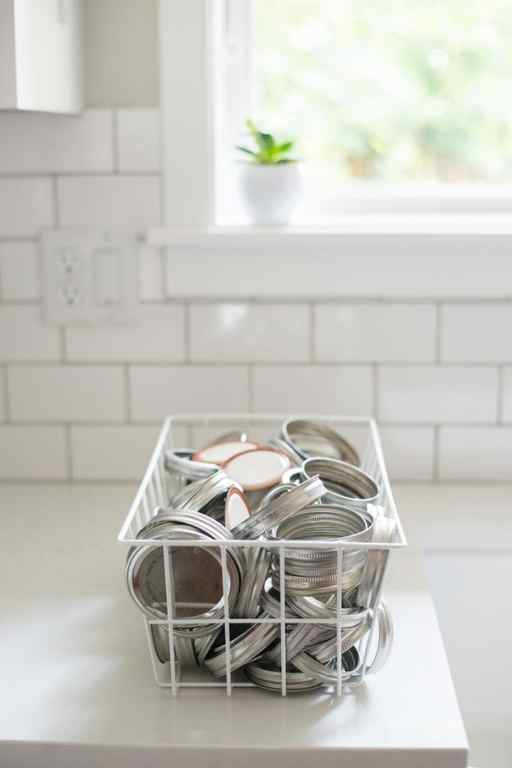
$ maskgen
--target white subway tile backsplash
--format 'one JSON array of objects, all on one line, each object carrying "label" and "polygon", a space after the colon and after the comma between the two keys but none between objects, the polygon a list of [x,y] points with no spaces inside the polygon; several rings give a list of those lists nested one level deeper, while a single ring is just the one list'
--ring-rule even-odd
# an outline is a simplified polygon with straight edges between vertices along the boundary
[{"label": "white subway tile backsplash", "polygon": [[195,361],[254,361],[306,361],[309,356],[309,307],[304,304],[281,305],[277,304],[261,304],[223,303],[219,304],[193,304],[190,308],[190,348],[191,359]]},{"label": "white subway tile backsplash", "polygon": [[54,223],[52,191],[52,181],[47,178],[0,178],[0,237],[7,238],[24,237],[28,238],[36,236],[42,228],[51,227]]},{"label": "white subway tile backsplash", "polygon": [[382,367],[379,372],[379,417],[382,421],[405,422],[431,422],[458,423],[495,422],[497,413],[497,390],[498,380],[497,369],[488,367],[436,366],[398,366]]},{"label": "white subway tile backsplash", "polygon": [[249,406],[248,391],[248,370],[242,366],[135,366],[130,370],[131,413],[134,421],[160,421],[169,414],[195,413],[230,413],[247,411]]},{"label": "white subway tile backsplash", "polygon": [[27,479],[48,480],[61,480],[66,478],[67,472],[67,464],[65,430],[62,426],[35,426],[1,425],[0,430],[0,454],[2,458],[0,465],[0,480],[23,480]]},{"label": "white subway tile backsplash", "polygon": [[17,361],[42,361],[57,360],[60,354],[59,333],[57,328],[43,325],[40,306],[0,305],[0,360]]},{"label": "white subway tile backsplash", "polygon": [[388,471],[392,479],[404,480],[427,481],[432,480],[434,458],[434,429],[430,427],[383,427],[380,430],[384,454]]},{"label": "white subway tile backsplash", "polygon": [[[490,480],[512,482],[512,428],[499,427],[479,428],[459,428],[441,427],[440,432],[440,480],[486,481]],[[481,510],[484,515],[486,510]]]},{"label": "white subway tile backsplash", "polygon": [[119,170],[123,172],[128,171],[158,172],[160,168],[160,115],[157,109],[124,109],[117,112],[117,118]]},{"label": "white subway tile backsplash", "polygon": [[370,366],[289,366],[255,366],[253,374],[253,411],[289,414],[305,412],[312,414],[316,413],[346,416],[368,416],[373,414],[373,372]]},{"label": "white subway tile backsplash", "polygon": [[0,295],[5,300],[33,300],[40,297],[40,285],[38,256],[36,244],[32,242],[14,241],[0,243]]},{"label": "white subway tile backsplash", "polygon": [[180,361],[184,359],[184,305],[140,305],[137,311],[137,325],[98,327],[71,327],[66,329],[67,358],[74,361],[155,361]]},{"label": "white subway tile backsplash", "polygon": [[71,431],[72,449],[72,477],[78,480],[140,480],[148,464],[158,436],[159,427],[123,425],[118,427],[100,426],[74,426]]},{"label": "white subway tile backsplash", "polygon": [[58,200],[61,226],[82,229],[109,229],[124,233],[136,233],[143,232],[149,227],[158,225],[160,218],[160,180],[156,177],[130,176],[99,176],[91,177],[62,177],[58,179]]},{"label": "white subway tile backsplash", "polygon": [[492,304],[477,304],[447,305],[442,308],[441,360],[449,362],[483,362],[495,363],[512,361],[512,343],[510,333],[512,325],[512,303],[502,303]]},{"label": "white subway tile backsplash", "polygon": [[418,361],[435,361],[436,313],[435,306],[424,304],[413,305],[403,304],[349,304],[319,304],[315,308],[315,354],[317,359],[323,361],[385,362]]},{"label": "white subway tile backsplash", "polygon": [[110,110],[88,110],[77,116],[71,116],[40,113],[27,114],[22,112],[2,113],[0,123],[0,173],[48,173],[71,172],[94,172],[111,171],[113,167],[112,148],[112,114]]},{"label": "white subway tile backsplash", "polygon": [[120,367],[66,366],[36,366],[24,365],[9,367],[8,374],[10,408],[12,420],[26,422],[79,421],[96,421],[111,422],[122,421],[125,415],[124,382],[123,371]]},{"label": "white subway tile backsplash", "polygon": [[506,422],[512,422],[512,367],[507,367],[503,369],[502,379],[503,393],[503,420]]},{"label": "white subway tile backsplash", "polygon": [[[438,466],[441,480],[512,480],[512,347],[508,331],[512,324],[512,301],[444,301],[439,308],[429,299],[328,301],[299,298],[297,302],[282,299],[245,301],[236,298],[186,305],[166,302],[164,259],[160,250],[141,244],[139,266],[140,309],[138,326],[46,327],[38,302],[41,296],[37,237],[42,229],[58,226],[90,231],[107,229],[135,235],[161,223],[161,152],[159,109],[91,109],[76,117],[41,114],[4,113],[0,120],[0,358],[7,370],[0,369],[0,479],[66,479],[71,461],[76,480],[139,480],[158,435],[154,426],[170,413],[259,412],[371,415],[375,409],[380,420],[385,457],[393,479],[429,481]],[[181,427],[176,442],[183,447],[204,441],[212,429]],[[354,428],[346,433],[363,450],[359,433]],[[265,426],[254,433],[258,439],[268,438]],[[436,442],[434,424],[442,425]]]}]

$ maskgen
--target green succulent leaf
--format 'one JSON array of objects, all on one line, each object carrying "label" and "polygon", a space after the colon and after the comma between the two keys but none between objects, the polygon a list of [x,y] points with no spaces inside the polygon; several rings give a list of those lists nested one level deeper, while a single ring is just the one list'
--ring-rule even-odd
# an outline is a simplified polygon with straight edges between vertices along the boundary
[{"label": "green succulent leaf", "polygon": [[257,153],[250,149],[241,145],[238,145],[234,148],[253,157],[257,157]]},{"label": "green succulent leaf", "polygon": [[294,145],[293,141],[289,140],[279,143],[275,139],[271,133],[260,131],[252,120],[246,119],[246,126],[255,144],[255,151],[246,147],[238,146],[235,148],[251,156],[254,163],[265,165],[269,165],[281,163],[296,162],[296,160],[286,157],[287,153],[291,151]]}]

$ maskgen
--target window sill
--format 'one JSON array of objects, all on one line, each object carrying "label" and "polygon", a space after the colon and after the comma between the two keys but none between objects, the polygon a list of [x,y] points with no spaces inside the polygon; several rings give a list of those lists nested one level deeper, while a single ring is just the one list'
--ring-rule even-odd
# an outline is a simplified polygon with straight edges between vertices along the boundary
[{"label": "window sill", "polygon": [[367,215],[347,216],[332,226],[298,226],[283,228],[264,228],[227,226],[195,231],[160,228],[148,232],[148,244],[167,248],[168,295],[174,298],[191,297],[218,298],[222,297],[325,298],[347,297],[480,298],[504,298],[512,295],[512,216],[499,214],[471,215]]}]

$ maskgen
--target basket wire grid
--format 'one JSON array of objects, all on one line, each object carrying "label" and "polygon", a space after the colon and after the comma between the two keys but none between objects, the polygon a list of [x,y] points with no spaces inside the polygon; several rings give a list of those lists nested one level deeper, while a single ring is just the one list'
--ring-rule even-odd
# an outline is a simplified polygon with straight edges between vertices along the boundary
[{"label": "basket wire grid", "polygon": [[[276,624],[280,626],[281,676],[281,694],[287,695],[286,626],[300,624],[335,625],[337,654],[335,694],[341,697],[344,686],[342,660],[343,555],[345,551],[357,549],[375,553],[377,566],[375,579],[369,594],[367,607],[374,612],[379,603],[390,550],[401,548],[407,544],[388,478],[377,427],[373,419],[310,415],[301,414],[299,418],[325,422],[351,440],[360,450],[362,469],[373,477],[382,489],[380,503],[386,516],[395,522],[395,537],[390,543],[366,542],[354,544],[329,540],[291,540],[265,541],[264,546],[279,551],[280,617],[236,618],[230,616],[228,595],[230,586],[226,551],[238,548],[261,548],[262,540],[181,540],[143,539],[144,546],[161,546],[163,556],[167,615],[165,619],[144,618],[151,661],[157,685],[171,689],[175,696],[180,688],[224,688],[229,697],[233,688],[256,687],[252,681],[233,679],[232,669],[231,626],[238,624]],[[176,433],[198,449],[198,435],[214,437],[225,429],[239,429],[247,432],[251,439],[268,437],[278,431],[285,416],[272,414],[265,415],[239,414],[231,415],[218,414],[198,417],[193,415],[167,418],[160,433],[154,452],[118,537],[119,541],[130,546],[143,544],[136,534],[153,518],[158,507],[166,506],[185,481],[169,475],[164,466],[165,453],[169,449],[183,448],[184,444],[177,444]],[[286,613],[285,549],[306,547],[310,549],[328,549],[337,552],[336,616],[331,618],[294,618]],[[201,607],[199,603],[176,603],[173,584],[173,549],[190,548],[212,548],[220,552],[224,611],[222,620],[176,617],[176,608]],[[226,673],[223,681],[213,681],[205,672],[191,680],[183,680],[175,648],[175,625],[198,625],[202,623],[223,626],[225,635]],[[170,661],[161,663],[156,653],[152,635],[153,625],[163,625],[167,628]],[[376,622],[372,621],[369,631],[359,643],[360,665],[359,683],[365,680]]]}]

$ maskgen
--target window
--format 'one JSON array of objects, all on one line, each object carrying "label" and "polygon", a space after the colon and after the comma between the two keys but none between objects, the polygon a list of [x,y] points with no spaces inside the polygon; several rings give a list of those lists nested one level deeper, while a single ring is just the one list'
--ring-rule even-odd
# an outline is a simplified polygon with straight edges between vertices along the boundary
[{"label": "window", "polygon": [[[508,96],[512,73],[512,4],[503,0],[432,0],[278,0],[231,0],[229,7],[236,5],[238,17],[229,31],[228,47],[235,38],[240,50],[250,52],[251,67],[240,67],[240,57],[233,57],[232,65],[246,76],[245,90],[252,96],[243,103],[257,122],[279,135],[296,137],[307,180],[305,214],[330,215],[349,210],[385,210],[395,208],[418,210],[481,210],[483,196],[485,209],[497,210],[511,194],[504,186],[512,179],[512,126]],[[246,4],[251,23],[240,24],[240,7]],[[239,124],[231,132],[241,129],[242,113],[231,110]],[[244,87],[232,90],[239,102]]]},{"label": "window", "polygon": [[341,221],[347,213],[501,213],[512,210],[512,123],[509,106],[509,85],[512,79],[512,4],[506,0],[339,0],[196,0],[190,3],[161,3],[163,75],[162,79],[167,177],[181,180],[173,196],[166,194],[167,223],[179,227],[243,222],[238,199],[234,145],[239,142],[245,117],[250,116],[260,125],[284,136],[297,137],[297,152],[304,161],[306,200],[298,224]]},{"label": "window", "polygon": [[[302,298],[344,296],[502,296],[510,280],[512,187],[509,183],[508,126],[501,113],[508,105],[508,52],[504,43],[510,39],[508,0],[487,0],[488,17],[473,0],[445,0],[451,16],[443,27],[440,0],[395,0],[385,3],[380,0],[274,0],[192,0],[183,3],[160,0],[161,106],[163,149],[163,226],[147,233],[151,245],[167,247],[166,272],[168,294],[177,297],[261,296]],[[278,59],[276,51],[283,35],[287,46],[312,45],[292,32],[303,16],[314,12],[320,40],[319,14],[346,12],[356,48],[361,37],[370,52],[380,44],[393,62],[398,55],[387,14],[399,7],[405,20],[416,11],[416,26],[422,28],[427,6],[435,10],[439,30],[455,35],[459,46],[466,45],[469,34],[464,24],[471,22],[475,36],[484,32],[486,17],[500,42],[486,50],[482,65],[477,56],[470,74],[475,88],[465,85],[469,105],[471,95],[487,126],[501,126],[500,143],[483,129],[469,137],[482,148],[483,162],[474,148],[464,155],[465,162],[445,161],[446,152],[430,151],[430,158],[443,158],[443,165],[432,160],[421,177],[411,159],[398,168],[388,160],[360,160],[348,140],[328,152],[336,159],[324,161],[327,131],[315,131],[306,143],[306,133],[326,108],[324,102],[316,117],[303,108],[294,118],[312,179],[308,203],[316,204],[321,226],[309,226],[315,219],[314,207],[305,210],[296,227],[274,230],[222,225],[237,222],[233,148],[246,115],[265,118],[265,109],[277,121],[272,94],[265,70],[280,61],[286,72],[287,58]],[[372,13],[371,34],[357,20],[360,6]],[[382,110],[392,122],[397,117],[381,97]],[[392,216],[345,215],[354,212],[391,212]],[[388,81],[381,64],[380,79],[370,77],[368,86]],[[435,52],[429,63],[438,66],[447,60]],[[499,147],[491,164],[484,147]],[[314,188],[314,176],[323,174],[327,181]],[[258,22],[258,14],[264,10],[274,18]],[[501,64],[486,65],[487,56],[495,56]],[[470,212],[483,215],[441,215],[447,212]],[[294,92],[291,84],[283,89],[287,100]],[[282,110],[278,114],[286,116],[285,129],[293,117]],[[307,87],[319,87],[310,73]],[[373,118],[366,123],[358,116],[357,126],[372,125]],[[490,108],[490,92],[494,94],[495,111]],[[367,96],[368,109],[378,103]],[[430,215],[397,215],[405,211]],[[385,61],[376,52],[372,62]],[[269,31],[258,31],[263,22]],[[349,116],[360,115],[354,107]]]}]

